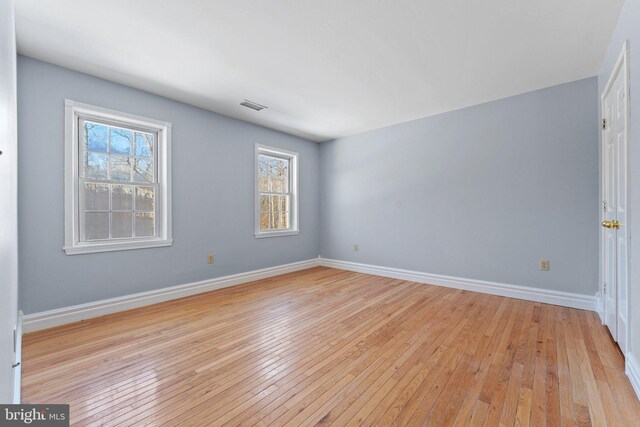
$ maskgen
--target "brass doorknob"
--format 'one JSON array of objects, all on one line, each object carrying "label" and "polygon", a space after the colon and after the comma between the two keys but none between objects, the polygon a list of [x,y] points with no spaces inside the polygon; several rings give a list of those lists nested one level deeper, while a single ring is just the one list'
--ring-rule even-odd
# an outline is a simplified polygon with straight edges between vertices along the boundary
[{"label": "brass doorknob", "polygon": [[606,220],[601,223],[603,227],[611,229],[619,229],[620,226],[618,221],[616,220],[608,221]]}]

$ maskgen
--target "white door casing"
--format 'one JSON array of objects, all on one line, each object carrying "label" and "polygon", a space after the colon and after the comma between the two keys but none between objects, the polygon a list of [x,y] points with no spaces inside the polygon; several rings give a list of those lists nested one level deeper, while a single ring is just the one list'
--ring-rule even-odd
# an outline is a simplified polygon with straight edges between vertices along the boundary
[{"label": "white door casing", "polygon": [[628,197],[628,161],[627,157],[628,109],[628,78],[627,43],[625,43],[621,54],[602,95],[602,114],[603,118],[602,135],[602,217],[601,260],[603,307],[603,321],[610,331],[612,336],[618,343],[622,351],[626,354],[628,339],[628,316],[629,312],[628,285],[629,230]]},{"label": "white door casing", "polygon": [[15,361],[15,347],[14,332],[17,322],[18,251],[17,220],[17,138],[16,81],[16,53],[14,23],[14,7],[13,0],[0,0],[0,203],[0,374],[0,403],[16,403],[18,398],[15,378],[20,369],[13,366]]}]

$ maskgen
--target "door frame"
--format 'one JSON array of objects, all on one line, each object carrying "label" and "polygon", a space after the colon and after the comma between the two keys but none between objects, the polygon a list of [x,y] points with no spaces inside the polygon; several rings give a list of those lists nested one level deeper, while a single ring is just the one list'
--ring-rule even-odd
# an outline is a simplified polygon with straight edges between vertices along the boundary
[{"label": "door frame", "polygon": [[[626,261],[627,275],[626,291],[627,299],[626,304],[627,320],[624,331],[618,331],[618,335],[624,333],[624,341],[628,352],[630,344],[629,323],[631,307],[629,295],[629,283],[631,279],[630,261],[632,248],[630,244],[631,238],[631,233],[630,222],[631,217],[630,198],[630,174],[628,150],[629,132],[629,117],[630,103],[629,80],[629,41],[625,40],[623,44],[622,49],[614,66],[611,71],[607,82],[600,96],[600,120],[599,124],[600,130],[600,185],[599,218],[602,219],[602,207],[604,191],[604,170],[605,170],[603,150],[604,144],[604,131],[601,125],[604,118],[604,101],[612,86],[617,76],[622,72],[623,80],[623,89],[626,100],[626,104],[624,118],[624,126],[625,132],[624,143],[627,154],[626,180],[627,220],[625,225],[627,228],[626,244],[627,248],[627,257]],[[599,261],[600,279],[599,288],[600,298],[602,306],[599,309],[599,314],[602,322],[604,325],[604,316],[603,318],[605,300],[604,295],[604,250],[603,231],[600,227],[599,234]],[[619,303],[620,288],[616,282],[616,302]],[[616,312],[616,323],[619,318]]]}]

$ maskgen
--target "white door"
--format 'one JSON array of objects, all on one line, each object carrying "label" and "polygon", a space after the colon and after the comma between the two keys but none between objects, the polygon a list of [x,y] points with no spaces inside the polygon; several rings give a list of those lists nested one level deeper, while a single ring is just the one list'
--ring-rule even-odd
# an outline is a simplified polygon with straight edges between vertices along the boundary
[{"label": "white door", "polygon": [[628,240],[629,236],[627,208],[627,115],[628,103],[626,77],[626,46],[602,95],[603,133],[603,160],[602,187],[603,195],[602,230],[603,320],[624,353],[626,353],[627,341],[628,295]]}]

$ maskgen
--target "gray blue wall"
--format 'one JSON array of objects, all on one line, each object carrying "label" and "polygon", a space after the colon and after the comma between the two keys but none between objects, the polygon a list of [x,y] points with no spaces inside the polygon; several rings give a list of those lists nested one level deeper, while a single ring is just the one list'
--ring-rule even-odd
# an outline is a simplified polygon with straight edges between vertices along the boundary
[{"label": "gray blue wall", "polygon": [[[598,168],[597,79],[591,78],[335,140],[321,145],[321,253],[323,257],[453,276],[573,292],[593,296],[597,290],[598,246]],[[540,272],[538,262],[543,259],[550,259],[550,272]],[[359,252],[352,251],[354,243],[359,243]]]},{"label": "gray blue wall", "polygon": [[[426,272],[594,295],[597,286],[598,244],[598,165],[597,78],[592,78],[319,144],[321,145],[25,57],[18,57],[20,264],[20,305],[26,314],[313,258],[320,253],[325,257]],[[173,213],[174,243],[173,247],[84,255],[66,256],[63,251],[63,102],[65,98],[173,122]],[[253,151],[255,142],[300,152],[300,235],[259,240],[253,237]],[[550,272],[539,271],[539,260],[550,259]],[[216,253],[216,265],[205,263],[208,252]],[[353,243],[359,244],[359,252],[353,252]]]},{"label": "gray blue wall", "polygon": [[[175,285],[313,258],[318,256],[319,208],[319,144],[233,119],[144,92],[24,57],[18,57],[19,212],[20,306],[26,314]],[[65,98],[162,120],[172,122],[173,210],[173,229],[174,243],[172,247],[83,255],[66,256],[63,251],[63,135]],[[260,239],[254,239],[254,146],[255,142],[298,152],[300,156],[300,235]],[[216,264],[207,265],[208,252],[215,252]]]},{"label": "gray blue wall", "polygon": [[[630,69],[630,126],[628,138],[628,143],[630,186],[630,194],[629,207],[631,214],[630,223],[631,237],[640,236],[640,218],[637,214],[640,210],[640,132],[638,128],[640,124],[640,0],[627,0],[624,5],[603,61],[598,77],[598,93],[602,93],[620,53],[625,40],[629,40],[630,53],[629,57]],[[640,252],[637,243],[631,238],[630,247],[630,299],[632,308],[629,321],[631,339],[630,350],[636,361],[640,360]]]}]

